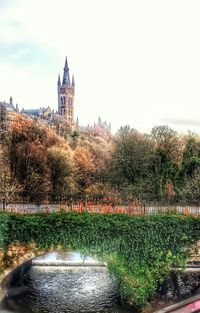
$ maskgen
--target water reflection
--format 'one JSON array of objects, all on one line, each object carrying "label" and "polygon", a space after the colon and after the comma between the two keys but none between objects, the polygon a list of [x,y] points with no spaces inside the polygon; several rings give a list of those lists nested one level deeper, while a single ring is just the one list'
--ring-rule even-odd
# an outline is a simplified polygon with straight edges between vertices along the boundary
[{"label": "water reflection", "polygon": [[[21,282],[18,286],[8,290],[8,295],[1,304],[0,313],[7,313],[62,313],[127,313],[132,311],[121,307],[119,299],[119,287],[116,280],[108,275],[107,268],[100,266],[76,266],[59,267],[51,266],[33,266],[27,270]],[[73,263],[82,261],[82,256],[69,254],[68,256]],[[47,262],[52,261],[52,257],[57,260],[58,254],[51,255],[44,258]],[[63,255],[64,260],[66,261],[66,255]],[[89,262],[93,262],[91,258]]]}]

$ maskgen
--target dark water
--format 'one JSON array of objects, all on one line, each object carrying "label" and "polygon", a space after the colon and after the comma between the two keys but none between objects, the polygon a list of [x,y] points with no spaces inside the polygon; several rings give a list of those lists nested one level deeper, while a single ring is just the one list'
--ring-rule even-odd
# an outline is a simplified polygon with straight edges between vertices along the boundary
[{"label": "dark water", "polygon": [[133,311],[127,308],[123,308],[120,304],[118,284],[115,280],[110,278],[105,267],[76,267],[60,267],[32,266],[25,274],[19,285],[8,290],[8,295],[1,304],[0,311],[2,313],[9,313],[13,312],[22,313],[98,313],[126,313]]}]

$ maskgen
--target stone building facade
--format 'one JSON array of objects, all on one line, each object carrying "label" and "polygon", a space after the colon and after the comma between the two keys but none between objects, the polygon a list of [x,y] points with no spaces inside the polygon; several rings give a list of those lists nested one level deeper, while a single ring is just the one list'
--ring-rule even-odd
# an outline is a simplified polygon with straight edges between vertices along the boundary
[{"label": "stone building facade", "polygon": [[4,102],[0,102],[0,108],[1,110],[5,110],[9,112],[19,112],[18,106],[17,104],[14,106],[12,97],[11,96],[9,102],[5,102],[4,100]]},{"label": "stone building facade", "polygon": [[[75,122],[74,113],[74,104],[75,88],[75,84],[74,75],[70,76],[67,58],[66,56],[63,72],[62,81],[60,75],[58,76],[57,87],[57,100],[58,98],[57,110],[56,112],[49,107],[41,107],[37,109],[25,109],[23,108],[20,112],[21,114],[30,116],[34,118],[38,118],[44,121],[49,124],[56,122],[65,125],[67,124],[72,130],[77,130],[86,133],[91,131],[91,129],[100,128],[110,132],[111,130],[111,124],[107,124],[106,122],[102,122],[101,118],[99,118],[97,123],[92,126],[80,126],[77,118]],[[0,102],[0,116],[4,116],[6,112],[15,112],[19,113],[18,106],[14,107],[12,97],[11,97],[9,103],[4,102]],[[2,114],[1,111],[6,111]]]},{"label": "stone building facade", "polygon": [[7,131],[10,123],[12,121],[14,113],[19,113],[18,105],[17,104],[14,106],[12,97],[10,97],[9,102],[4,102],[6,101],[0,102],[0,132],[3,131]]}]

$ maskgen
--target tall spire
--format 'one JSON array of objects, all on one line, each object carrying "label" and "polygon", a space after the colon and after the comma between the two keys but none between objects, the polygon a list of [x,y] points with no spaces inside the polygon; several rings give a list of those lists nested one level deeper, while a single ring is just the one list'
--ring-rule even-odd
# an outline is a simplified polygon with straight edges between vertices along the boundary
[{"label": "tall spire", "polygon": [[70,81],[69,70],[67,58],[66,56],[65,64],[64,69],[63,80],[62,84],[63,82],[63,85],[70,85]]},{"label": "tall spire", "polygon": [[60,77],[60,73],[58,76],[58,82],[57,83],[59,87],[61,84]]},{"label": "tall spire", "polygon": [[68,69],[69,69],[68,66],[67,56],[66,55],[65,64],[65,68]]},{"label": "tall spire", "polygon": [[72,75],[72,87],[75,87],[75,84],[74,75]]}]

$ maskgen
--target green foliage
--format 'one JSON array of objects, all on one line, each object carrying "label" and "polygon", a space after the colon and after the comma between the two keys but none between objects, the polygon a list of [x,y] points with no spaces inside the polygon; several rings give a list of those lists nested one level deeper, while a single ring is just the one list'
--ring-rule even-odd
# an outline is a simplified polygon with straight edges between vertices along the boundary
[{"label": "green foliage", "polygon": [[195,138],[191,137],[186,141],[185,147],[183,153],[183,157],[180,169],[180,175],[183,181],[184,178],[191,177],[196,170],[200,169],[200,144]]},{"label": "green foliage", "polygon": [[178,164],[180,157],[181,152],[180,151],[180,144],[179,139],[175,131],[167,126],[163,125],[164,126],[153,127],[150,137],[154,144],[154,156],[152,164],[153,176],[153,183],[155,187],[155,192],[159,201],[166,197],[166,186],[169,181],[175,183],[175,178],[178,171]]},{"label": "green foliage", "polygon": [[125,126],[126,127],[121,127],[117,134],[114,142],[115,146],[115,150],[112,157],[111,164],[111,179],[114,185],[116,185],[120,188],[122,187],[127,188],[127,186],[140,186],[139,191],[145,190],[146,184],[142,186],[142,181],[146,183],[146,179],[150,179],[151,173],[151,165],[153,153],[152,148],[151,142],[144,136],[140,134],[135,130]]},{"label": "green foliage", "polygon": [[9,235],[9,228],[10,216],[5,214],[0,214],[0,248],[4,248],[3,249],[7,246],[7,242]]},{"label": "green foliage", "polygon": [[93,255],[102,260],[107,262],[110,272],[116,275],[120,283],[122,295],[133,300],[138,308],[143,307],[146,303],[155,293],[157,284],[164,279],[166,275],[169,271],[170,267],[184,264],[187,256],[187,247],[199,239],[200,235],[200,220],[196,218],[180,215],[133,216],[129,216],[124,214],[113,214],[107,215],[82,213],[80,214],[71,212],[67,213],[62,213],[26,215],[6,214],[4,213],[0,214],[0,246],[3,248],[9,244],[14,242],[27,243],[34,243],[40,248],[59,247],[63,249],[69,249],[76,250],[89,255]]},{"label": "green foliage", "polygon": [[177,174],[177,189],[179,193],[181,198],[186,201],[189,199],[193,201],[199,201],[200,193],[200,144],[198,140],[195,136],[190,136],[187,138],[183,152],[182,162],[181,162],[179,170]]}]

